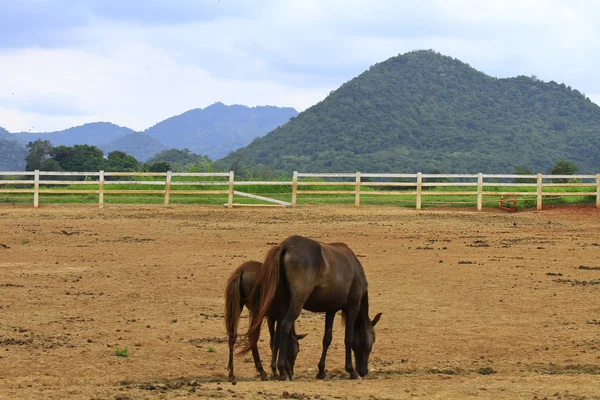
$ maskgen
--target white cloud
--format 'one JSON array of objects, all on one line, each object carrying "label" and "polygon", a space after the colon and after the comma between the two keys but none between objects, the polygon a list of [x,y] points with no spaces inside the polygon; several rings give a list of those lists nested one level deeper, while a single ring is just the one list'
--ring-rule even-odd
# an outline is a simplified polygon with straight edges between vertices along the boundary
[{"label": "white cloud", "polygon": [[[600,61],[600,29],[593,18],[600,13],[600,3],[582,0],[566,2],[558,0],[425,0],[417,2],[353,0],[285,0],[260,2],[252,7],[240,0],[229,5],[235,12],[211,8],[211,18],[193,18],[205,12],[190,1],[190,15],[154,15],[148,20],[129,9],[127,16],[118,17],[120,8],[115,6],[100,16],[91,14],[84,24],[78,23],[69,28],[70,41],[43,48],[0,49],[0,125],[10,130],[55,130],[90,121],[108,121],[142,130],[161,120],[193,108],[204,107],[218,101],[231,104],[292,106],[301,111],[321,100],[331,91],[377,62],[414,49],[432,49],[459,59],[492,76],[505,77],[536,74],[540,79],[567,84],[584,93],[600,93],[600,81],[596,80],[596,66]],[[588,95],[598,104],[600,96]]]},{"label": "white cloud", "polygon": [[[108,121],[138,130],[142,130],[162,120],[192,108],[205,107],[219,100],[227,104],[244,104],[250,106],[269,104],[280,105],[292,104],[300,109],[304,109],[324,98],[329,88],[295,88],[267,79],[252,81],[227,80],[215,78],[199,67],[179,64],[163,50],[131,43],[109,55],[101,56],[81,50],[28,50],[0,55],[0,86],[12,94],[3,97],[4,107],[0,109],[0,120],[8,131],[48,130],[64,129],[76,123],[99,121]],[[62,116],[31,112],[18,108],[25,101],[35,106],[35,100],[41,95],[72,99],[76,109],[71,112],[66,108]]]}]

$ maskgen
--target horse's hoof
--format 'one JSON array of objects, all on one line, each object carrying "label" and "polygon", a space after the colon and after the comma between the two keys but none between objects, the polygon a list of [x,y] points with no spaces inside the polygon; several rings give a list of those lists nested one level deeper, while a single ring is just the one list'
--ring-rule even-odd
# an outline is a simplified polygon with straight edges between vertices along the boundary
[{"label": "horse's hoof", "polygon": [[326,374],[325,371],[319,371],[316,377],[316,379],[324,379],[326,378]]},{"label": "horse's hoof", "polygon": [[350,374],[350,379],[355,380],[360,380],[362,379],[357,372],[353,371]]}]

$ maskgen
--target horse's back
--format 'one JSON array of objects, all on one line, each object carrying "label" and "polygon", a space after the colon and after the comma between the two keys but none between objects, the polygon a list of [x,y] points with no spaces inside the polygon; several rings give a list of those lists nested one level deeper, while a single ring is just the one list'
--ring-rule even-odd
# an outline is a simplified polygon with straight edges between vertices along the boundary
[{"label": "horse's back", "polygon": [[366,286],[366,280],[360,263],[350,248],[344,243],[334,243],[328,244],[319,242],[312,239],[300,236],[292,236],[281,243],[285,249],[285,254],[283,260],[286,278],[290,291],[306,298],[305,308],[311,311],[320,312],[340,309],[354,292],[361,292]]},{"label": "horse's back", "polygon": [[297,264],[310,269],[314,269],[319,267],[322,261],[322,257],[320,248],[321,243],[312,239],[297,235],[289,237],[285,240],[281,244],[285,250],[286,261],[290,264]]},{"label": "horse's back", "polygon": [[241,270],[242,274],[240,286],[241,290],[240,296],[245,304],[247,302],[251,292],[256,283],[258,273],[262,267],[262,263],[257,261],[248,261],[239,266],[240,271]]}]

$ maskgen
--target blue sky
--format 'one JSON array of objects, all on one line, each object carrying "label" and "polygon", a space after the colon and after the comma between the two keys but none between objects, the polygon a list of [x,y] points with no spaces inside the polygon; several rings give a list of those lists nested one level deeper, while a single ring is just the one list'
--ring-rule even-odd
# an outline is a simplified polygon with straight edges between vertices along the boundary
[{"label": "blue sky", "polygon": [[586,0],[318,0],[0,0],[0,125],[12,132],[58,130],[92,121],[106,121],[141,130],[169,117],[193,108],[203,108],[217,101],[230,104],[290,106],[302,111],[326,97],[330,92],[378,62],[415,49],[431,49],[459,59],[492,76],[536,75],[539,79],[571,85],[600,105],[600,24],[596,20],[600,14],[600,1]]}]

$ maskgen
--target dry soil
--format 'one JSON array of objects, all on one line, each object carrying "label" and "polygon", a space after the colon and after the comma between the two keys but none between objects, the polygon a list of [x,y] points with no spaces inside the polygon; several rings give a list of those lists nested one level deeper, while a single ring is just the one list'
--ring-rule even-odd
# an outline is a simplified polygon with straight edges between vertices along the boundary
[{"label": "dry soil", "polygon": [[[349,207],[305,206],[294,209],[229,209],[194,206],[57,206],[42,205],[38,210],[27,206],[0,206],[0,397],[9,399],[138,399],[189,398],[412,399],[486,399],[600,399],[600,210],[572,207],[532,212],[425,210],[420,211],[389,207]],[[302,341],[294,382],[260,381],[249,356],[236,356],[236,386],[226,380],[227,345],[223,317],[223,285],[233,269],[245,260],[261,260],[270,246],[295,233],[327,242],[345,241],[359,257],[369,279],[371,316],[382,311],[367,378],[351,382],[344,371],[343,330],[338,316],[327,361],[329,380],[315,380],[323,333],[324,315],[303,312],[298,321],[298,331],[309,335]],[[265,326],[259,348],[266,366],[270,357]],[[128,349],[128,357],[117,356],[116,349]],[[239,333],[247,328],[245,310]]]}]

